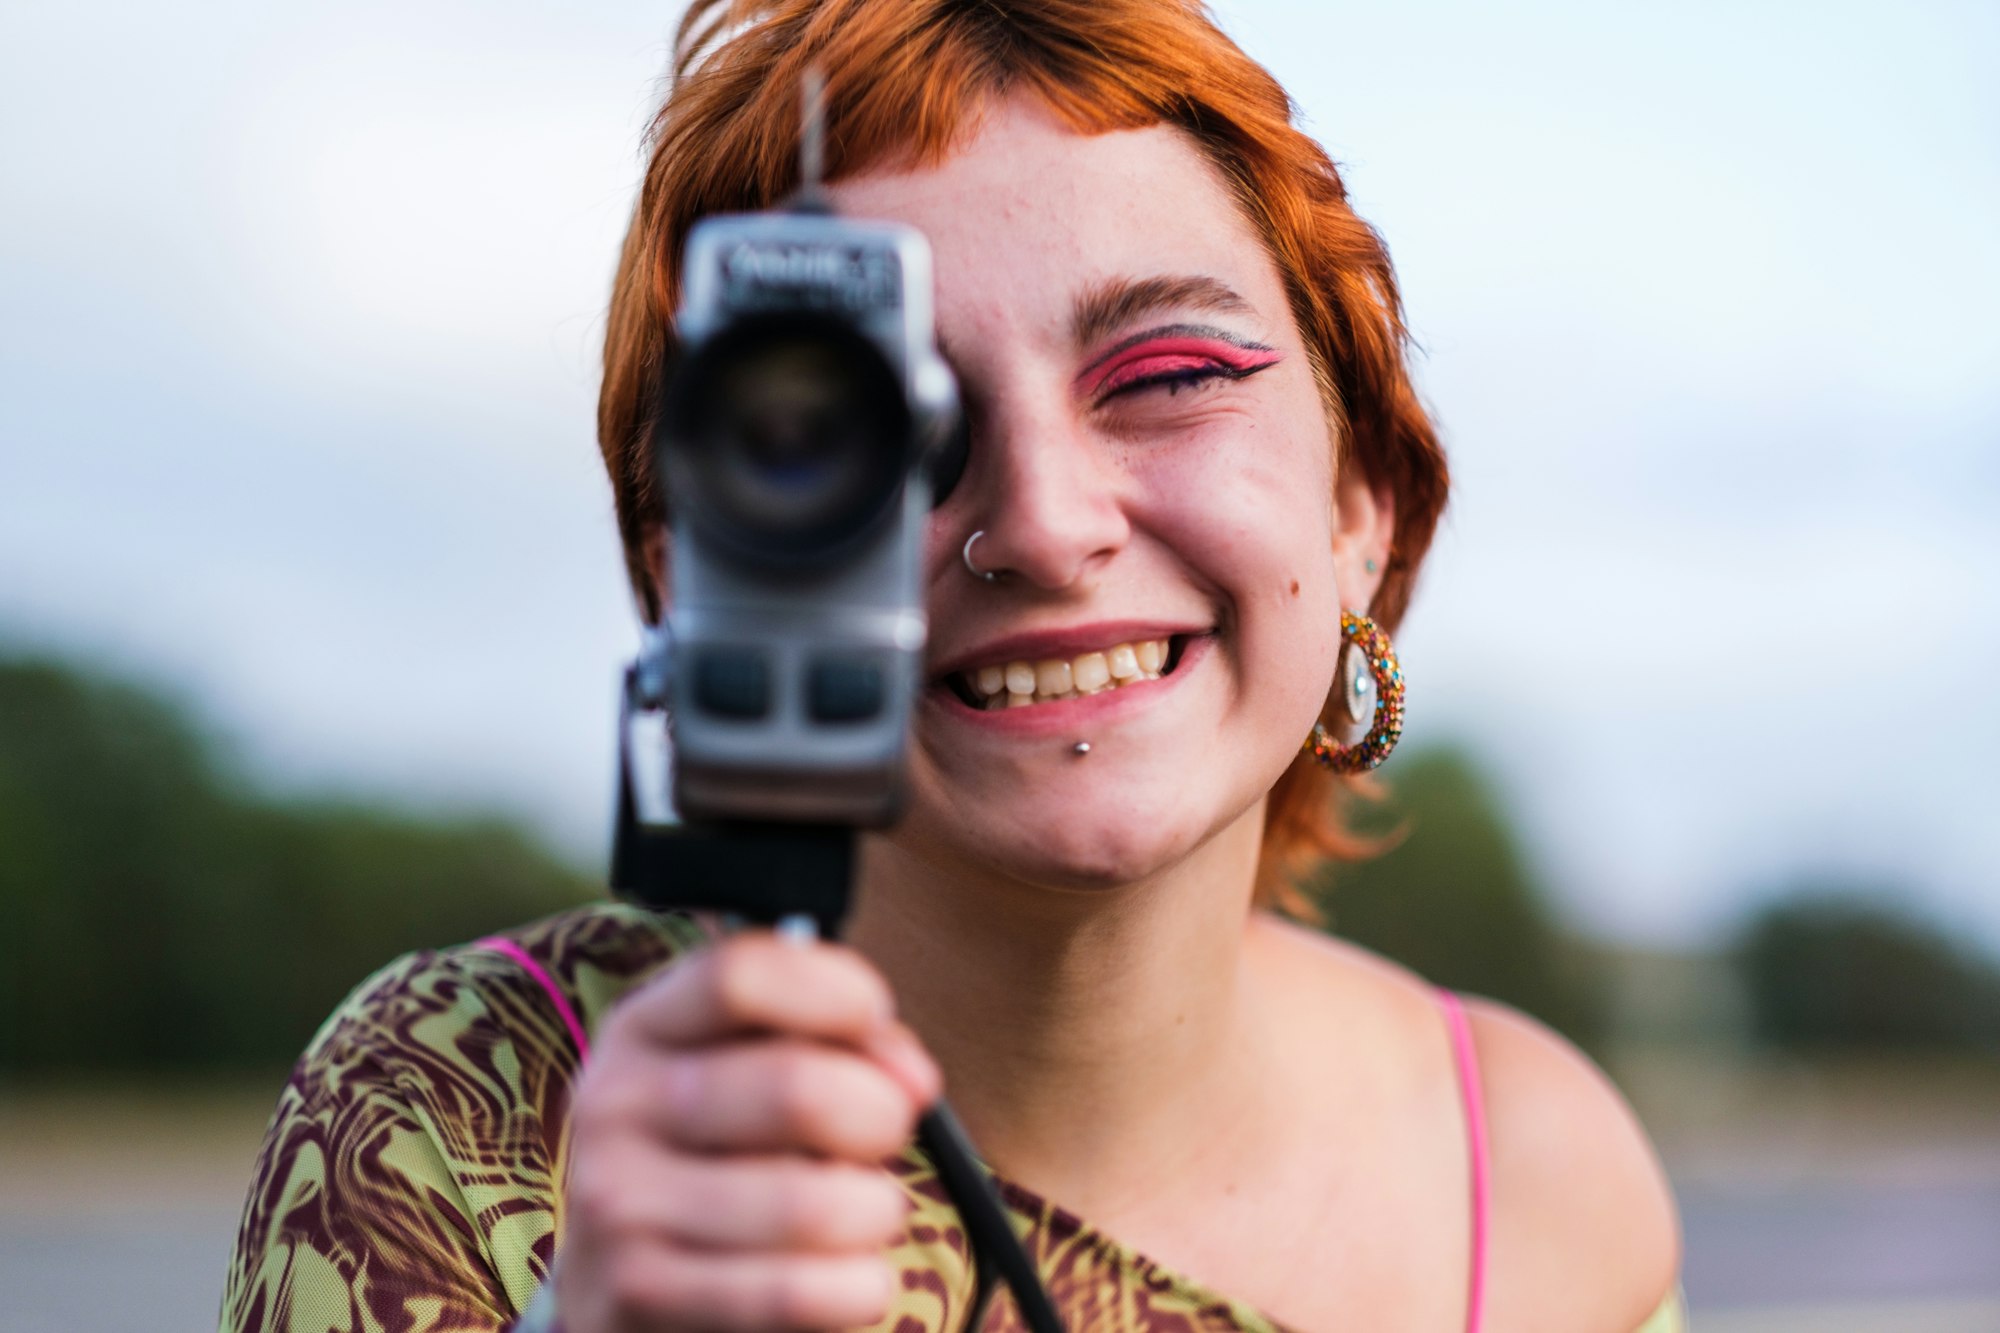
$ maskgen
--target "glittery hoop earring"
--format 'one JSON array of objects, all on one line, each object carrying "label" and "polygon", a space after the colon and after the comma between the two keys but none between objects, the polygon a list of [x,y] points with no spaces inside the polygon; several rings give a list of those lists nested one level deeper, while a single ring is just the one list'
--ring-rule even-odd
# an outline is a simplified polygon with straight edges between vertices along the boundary
[{"label": "glittery hoop earring", "polygon": [[1354,745],[1342,745],[1317,721],[1303,746],[1324,768],[1339,774],[1359,774],[1378,768],[1399,741],[1404,724],[1405,681],[1388,636],[1368,617],[1343,610],[1340,621],[1344,644],[1340,666],[1341,704],[1353,723],[1370,720],[1369,730]]}]

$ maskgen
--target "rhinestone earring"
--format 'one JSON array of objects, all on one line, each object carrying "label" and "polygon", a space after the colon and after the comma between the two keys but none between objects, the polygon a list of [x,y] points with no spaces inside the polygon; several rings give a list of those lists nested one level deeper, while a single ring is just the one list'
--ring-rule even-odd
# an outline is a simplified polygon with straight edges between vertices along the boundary
[{"label": "rhinestone earring", "polygon": [[1404,723],[1405,681],[1388,636],[1368,617],[1343,610],[1341,617],[1343,644],[1337,680],[1341,711],[1354,726],[1369,722],[1368,731],[1353,745],[1342,745],[1317,721],[1303,747],[1326,769],[1341,774],[1363,773],[1380,766],[1399,741]]}]

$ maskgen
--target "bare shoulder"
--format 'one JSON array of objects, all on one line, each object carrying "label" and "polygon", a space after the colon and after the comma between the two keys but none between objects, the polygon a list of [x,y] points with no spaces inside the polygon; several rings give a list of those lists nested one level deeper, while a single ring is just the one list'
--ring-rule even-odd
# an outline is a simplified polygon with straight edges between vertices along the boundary
[{"label": "bare shoulder", "polygon": [[1676,1284],[1680,1263],[1679,1219],[1669,1186],[1650,1142],[1627,1103],[1603,1073],[1575,1047],[1543,1025],[1503,1004],[1475,999],[1466,1001],[1484,1089],[1492,1167],[1492,1232],[1489,1256],[1489,1325],[1494,1328],[1636,1330]]},{"label": "bare shoulder", "polygon": [[[1501,1003],[1469,997],[1464,1000],[1478,1060],[1491,1164],[1491,1222],[1484,1327],[1495,1333],[1530,1330],[1536,1333],[1637,1333],[1677,1284],[1680,1264],[1680,1219],[1652,1145],[1619,1091],[1586,1056],[1543,1024]],[[1349,941],[1274,920],[1256,931],[1265,976],[1282,980],[1289,1004],[1337,1019],[1344,1039],[1366,1042],[1349,1056],[1367,1061],[1377,1086],[1403,1089],[1389,1100],[1441,1141],[1463,1142],[1464,1120],[1444,1020],[1433,985],[1406,968]],[[1435,1118],[1418,1108],[1442,1107]]]}]

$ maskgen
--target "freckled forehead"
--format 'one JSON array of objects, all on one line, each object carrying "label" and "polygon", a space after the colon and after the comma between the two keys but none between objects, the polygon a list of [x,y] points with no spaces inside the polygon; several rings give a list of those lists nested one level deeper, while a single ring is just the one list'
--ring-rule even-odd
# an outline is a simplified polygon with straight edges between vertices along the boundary
[{"label": "freckled forehead", "polygon": [[1031,99],[1014,98],[997,103],[961,150],[934,167],[862,174],[832,184],[830,194],[845,213],[906,221],[927,233],[937,253],[940,288],[944,295],[1005,294],[1012,305],[1069,304],[1077,291],[1108,279],[1141,278],[1156,274],[1206,274],[1240,291],[1261,311],[1275,316],[1284,296],[1275,269],[1220,173],[1180,130],[1162,125],[1090,135],[1074,134]]}]

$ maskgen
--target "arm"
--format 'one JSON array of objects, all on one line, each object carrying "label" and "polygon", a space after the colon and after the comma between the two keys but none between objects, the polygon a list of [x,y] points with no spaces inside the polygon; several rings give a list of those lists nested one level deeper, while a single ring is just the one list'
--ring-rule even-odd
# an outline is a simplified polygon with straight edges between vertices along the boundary
[{"label": "arm", "polygon": [[1635,1333],[1687,1333],[1688,1326],[1684,1300],[1677,1287],[1661,1303],[1655,1311]]},{"label": "arm", "polygon": [[502,1328],[545,1276],[553,1245],[555,1164],[551,1126],[508,1085],[501,1066],[521,1064],[517,1045],[499,1038],[486,1005],[459,965],[428,953],[401,959],[360,986],[315,1038],[288,1082],[259,1153],[229,1275],[220,1324],[225,1333],[335,1329],[483,1333]]},{"label": "arm", "polygon": [[777,1321],[815,1326],[869,1322],[856,1308],[841,1318],[819,1318],[843,1266],[864,1268],[867,1288],[891,1286],[883,1245],[903,1231],[906,1197],[879,1160],[906,1140],[918,1108],[935,1096],[936,1071],[906,1030],[890,1023],[888,990],[858,958],[824,946],[807,952],[749,938],[719,946],[641,987],[655,967],[693,942],[693,931],[602,909],[543,922],[526,941],[598,1033],[589,1078],[578,1084],[579,1046],[548,994],[507,954],[475,948],[409,956],[363,984],[315,1038],[287,1086],[258,1162],[224,1302],[222,1331],[488,1333],[547,1329],[556,1292],[549,1281],[558,1233],[564,1234],[567,1327],[682,1327],[684,1307],[708,1312],[702,1322],[764,1327],[773,1301],[796,1307]]},{"label": "arm", "polygon": [[1620,1329],[1665,1333],[1684,1327],[1676,1291],[1680,1259],[1679,1222],[1671,1191],[1650,1143],[1629,1107],[1604,1075],[1574,1047],[1537,1022],[1497,1003],[1473,1000],[1467,1006],[1483,1070],[1492,1158],[1493,1210],[1488,1315],[1491,1328]]}]

